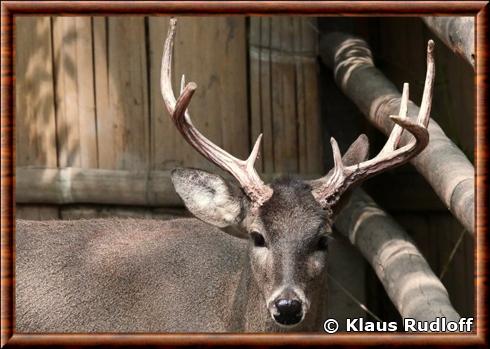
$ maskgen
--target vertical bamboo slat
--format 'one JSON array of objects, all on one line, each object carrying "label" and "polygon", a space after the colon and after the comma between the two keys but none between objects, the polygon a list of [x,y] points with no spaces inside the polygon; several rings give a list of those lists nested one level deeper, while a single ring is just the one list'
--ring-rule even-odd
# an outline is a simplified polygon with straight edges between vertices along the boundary
[{"label": "vertical bamboo slat", "polygon": [[307,18],[277,17],[269,18],[250,18],[249,54],[250,58],[250,92],[252,137],[264,132],[264,147],[262,165],[266,172],[274,171],[280,173],[294,172],[307,173],[321,173],[323,169],[321,136],[317,79],[316,42],[315,22]]},{"label": "vertical bamboo slat", "polygon": [[[195,126],[212,141],[237,157],[246,157],[250,148],[249,144],[247,90],[246,59],[246,45],[245,18],[179,18],[174,46],[173,70],[174,90],[178,95],[182,73],[186,75],[186,81],[195,81],[198,86],[189,108]],[[213,169],[212,165],[186,143],[172,124],[163,104],[159,88],[160,70],[162,49],[167,30],[167,18],[149,18],[149,29],[151,96],[152,145],[154,169],[168,169],[178,166],[189,166],[207,169]]]},{"label": "vertical bamboo slat", "polygon": [[17,158],[15,163],[19,166],[27,165],[57,167],[55,116],[53,85],[52,56],[51,26],[49,17],[34,18],[18,17],[16,21],[16,37],[15,72],[17,77],[16,82],[15,108],[16,114],[16,151]]},{"label": "vertical bamboo slat", "polygon": [[[248,52],[249,58],[249,77],[250,109],[251,117],[250,121],[251,130],[250,128],[252,142],[262,133],[261,97],[258,93],[254,93],[254,91],[260,91],[261,75],[261,64],[259,54],[259,50],[261,34],[261,19],[257,17],[250,18],[249,31],[249,48]],[[256,160],[255,167],[259,173],[263,171],[264,163],[264,150],[266,146],[264,138],[263,138],[260,155],[262,155]]]},{"label": "vertical bamboo slat", "polygon": [[109,98],[108,43],[107,27],[108,19],[104,17],[95,17],[93,20],[94,46],[94,64],[95,92],[95,101],[97,113],[97,141],[99,148],[97,156],[98,166],[102,168],[114,168],[113,160],[116,156],[117,149],[113,146],[109,146],[115,142],[114,141],[115,134],[112,127],[110,118],[111,112]]},{"label": "vertical bamboo slat", "polygon": [[300,168],[300,172],[313,173],[323,173],[324,169],[323,165],[324,161],[320,161],[323,157],[323,144],[321,136],[320,105],[318,75],[319,71],[317,59],[318,47],[317,19],[313,18],[301,18],[301,30],[300,34],[302,43],[301,48],[303,84],[305,131],[300,133],[305,135],[305,143],[306,153],[302,156],[306,156],[306,168]]},{"label": "vertical bamboo slat", "polygon": [[138,17],[111,18],[107,20],[97,18],[94,26],[95,44],[96,74],[97,131],[99,154],[99,167],[110,169],[140,169],[147,168],[149,160],[149,132],[147,67],[144,18]]},{"label": "vertical bamboo slat", "polygon": [[[16,150],[16,166],[30,166],[57,167],[57,157],[55,105],[53,86],[51,22],[49,17],[16,17],[15,73],[16,77],[15,84]],[[52,207],[44,208],[36,206],[28,207],[17,212],[18,217],[27,216],[35,216],[44,219],[58,217],[58,207]]]},{"label": "vertical bamboo slat", "polygon": [[58,160],[60,167],[72,166],[88,168],[97,167],[97,151],[94,94],[94,77],[92,60],[93,56],[92,47],[92,25],[90,17],[53,17],[53,36],[55,79],[57,130],[59,151]]},{"label": "vertical bamboo slat", "polygon": [[275,142],[274,151],[275,170],[280,173],[297,172],[298,164],[298,159],[296,125],[295,71],[294,61],[292,58],[292,41],[293,37],[291,21],[291,17],[274,17],[272,20],[271,37],[271,66],[272,100],[273,137]]}]

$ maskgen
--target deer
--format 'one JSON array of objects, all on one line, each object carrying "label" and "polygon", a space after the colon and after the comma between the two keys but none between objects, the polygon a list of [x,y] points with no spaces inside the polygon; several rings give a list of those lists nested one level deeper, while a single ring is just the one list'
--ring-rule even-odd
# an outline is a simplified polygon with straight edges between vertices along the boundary
[{"label": "deer", "polygon": [[[422,151],[430,141],[428,129],[435,73],[432,40],[427,45],[427,69],[420,111],[416,120],[407,117],[408,83],[404,83],[399,114],[391,117],[395,124],[386,144],[376,156],[368,160],[369,144],[366,135],[360,135],[342,156],[335,138],[331,138],[334,166],[325,176],[312,180],[284,176],[265,184],[254,167],[263,135],[259,136],[246,160],[236,158],[209,140],[194,127],[188,109],[197,85],[182,78],[179,97],[174,96],[171,79],[172,53],[177,21],[172,17],[164,44],[160,84],[163,101],[174,125],[183,138],[206,159],[231,175],[231,179],[199,169],[178,168],[171,171],[171,181],[187,209],[196,217],[165,220],[108,218],[65,221],[17,221],[16,229],[15,290],[15,324],[17,332],[52,332],[61,333],[84,332],[305,332],[322,331],[327,314],[327,270],[329,239],[335,218],[350,190],[372,176],[405,163]],[[400,144],[401,135],[405,130],[411,133],[410,141]]]}]

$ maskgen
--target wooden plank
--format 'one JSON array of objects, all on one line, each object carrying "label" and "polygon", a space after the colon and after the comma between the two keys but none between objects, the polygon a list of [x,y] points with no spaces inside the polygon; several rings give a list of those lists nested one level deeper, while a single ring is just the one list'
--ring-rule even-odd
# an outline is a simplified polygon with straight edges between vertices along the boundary
[{"label": "wooden plank", "polygon": [[307,173],[325,173],[323,157],[323,146],[321,130],[320,99],[318,91],[319,86],[318,81],[319,68],[316,57],[318,56],[318,34],[316,31],[318,21],[314,18],[301,18],[301,31],[302,41],[301,54],[303,62],[303,75],[305,126],[306,163],[306,167],[304,171]]},{"label": "wooden plank", "polygon": [[[18,167],[16,175],[17,186],[16,195],[17,203],[32,204],[36,203],[57,204],[71,204],[86,203],[124,205],[140,205],[155,206],[178,207],[182,206],[182,202],[176,193],[172,184],[169,170],[125,170],[87,169],[71,167],[61,168],[44,168]],[[263,177],[266,182],[281,174],[267,174]],[[231,175],[224,177],[230,181]]]},{"label": "wooden plank", "polygon": [[108,45],[107,27],[108,21],[108,17],[93,17],[94,49],[95,95],[95,102],[97,113],[96,124],[97,122],[97,142],[99,146],[97,156],[98,167],[103,168],[115,168],[114,159],[116,159],[116,148],[111,144],[114,144],[115,133],[113,131],[114,125],[112,125],[109,96]]},{"label": "wooden plank", "polygon": [[282,172],[297,172],[298,168],[297,126],[295,100],[295,69],[293,57],[293,35],[291,17],[273,17],[271,29],[271,70],[272,92],[272,108],[274,151],[275,171]]},{"label": "wooden plank", "polygon": [[308,173],[321,173],[325,172],[324,163],[322,160],[324,156],[323,148],[321,115],[320,114],[320,100],[318,88],[318,76],[319,72],[317,59],[318,55],[318,43],[317,22],[316,18],[302,18],[301,25],[302,45],[302,49],[304,76],[305,115],[306,147],[306,154],[307,158],[305,172]]},{"label": "wooden plank", "polygon": [[[40,166],[57,167],[56,126],[53,87],[51,24],[50,17],[16,17],[15,68],[15,107],[16,129],[16,166]],[[21,215],[40,217],[57,216],[57,208],[49,208],[29,207],[17,212]]]},{"label": "wooden plank", "polygon": [[97,160],[96,126],[94,96],[94,76],[92,60],[92,30],[91,17],[53,17],[53,36],[55,79],[56,107],[59,156],[59,166],[97,167]]},{"label": "wooden plank", "polygon": [[251,119],[253,134],[264,133],[264,155],[263,164],[265,172],[286,172],[321,173],[323,168],[319,104],[317,80],[318,68],[316,59],[317,49],[317,34],[308,23],[310,19],[290,17],[263,17],[259,18],[251,18],[249,47],[251,80],[250,79],[251,107]]},{"label": "wooden plank", "polygon": [[48,166],[53,167],[57,166],[55,116],[53,88],[51,26],[50,17],[16,17],[16,33],[15,76],[16,74],[15,93],[16,137],[16,164],[21,166],[26,165]]},{"label": "wooden plank", "polygon": [[80,152],[80,166],[83,168],[94,167],[98,167],[98,156],[95,99],[95,91],[93,57],[93,18],[81,17],[75,17],[76,27],[78,35],[76,43],[77,45],[77,58],[78,62],[77,67],[78,108],[79,120]]},{"label": "wooden plank", "polygon": [[[261,91],[260,87],[261,81],[261,61],[259,55],[260,47],[261,25],[261,17],[250,17],[249,34],[249,46],[248,50],[249,58],[249,89],[250,99],[251,139],[255,140],[262,132],[261,95]],[[256,170],[260,173],[263,169],[264,163],[264,157],[260,156],[257,160],[255,166]],[[264,146],[262,143],[262,150]]]},{"label": "wooden plank", "polygon": [[[152,169],[170,169],[174,167],[184,166],[183,158],[192,150],[183,148],[184,144],[175,130],[164,105],[160,90],[160,76],[161,62],[163,51],[163,45],[168,29],[168,18],[162,17],[148,17],[149,39],[149,55],[150,101],[151,157]],[[175,77],[175,70],[173,72]]]},{"label": "wooden plank", "polygon": [[[216,22],[216,18],[210,18],[209,20],[217,23],[214,31],[209,34],[221,51],[215,57],[211,58],[212,66],[216,68],[210,71],[210,83],[215,73],[219,78],[219,83],[217,91],[219,109],[216,113],[218,118],[222,123],[221,127],[223,148],[242,159],[247,158],[252,148],[250,133],[248,96],[247,37],[245,17],[228,18],[222,18],[220,22]],[[205,27],[210,27],[209,23]]]},{"label": "wooden plank", "polygon": [[57,129],[59,152],[59,166],[80,166],[79,145],[79,130],[78,125],[79,119],[77,103],[78,104],[77,76],[76,71],[77,61],[77,53],[76,46],[77,34],[75,21],[70,17],[52,17],[53,29],[53,56],[55,71],[55,87],[56,103]]},{"label": "wooden plank", "polygon": [[271,173],[275,171],[274,160],[274,141],[272,111],[272,99],[271,52],[270,48],[271,36],[272,18],[268,17],[262,17],[260,20],[260,47],[259,45],[258,50],[260,65],[260,94],[261,100],[260,107],[262,123],[263,143],[263,150],[262,154],[263,162],[263,171]]},{"label": "wooden plank", "polygon": [[111,169],[143,169],[147,167],[149,162],[149,119],[146,48],[144,18],[138,17],[110,17],[105,24],[101,19],[96,19],[94,28],[95,40],[96,74],[96,95],[98,114],[97,119],[98,127],[99,167]]},{"label": "wooden plank", "polygon": [[[245,19],[241,17],[231,18],[194,18],[179,18],[174,49],[174,92],[180,88],[180,77],[184,73],[187,81],[195,81],[198,87],[189,108],[194,123],[199,130],[212,141],[237,157],[246,157],[250,149],[249,138],[247,95]],[[149,18],[150,46],[151,102],[153,136],[152,140],[154,169],[168,169],[177,166],[190,166],[215,170],[213,166],[184,141],[171,122],[163,106],[159,86],[162,45],[165,37],[168,18]]]},{"label": "wooden plank", "polygon": [[303,23],[303,18],[298,17],[293,19],[294,34],[293,38],[294,42],[294,54],[296,83],[296,105],[298,133],[298,152],[299,172],[307,172],[308,155],[306,143],[308,139],[308,134],[306,128],[307,126],[305,104],[306,94],[304,67],[305,63],[303,53],[303,33],[302,29]]},{"label": "wooden plank", "polygon": [[60,218],[59,214],[59,210],[58,206],[54,205],[36,204],[38,205],[28,204],[17,204],[15,210],[15,219],[38,220],[52,220]]}]

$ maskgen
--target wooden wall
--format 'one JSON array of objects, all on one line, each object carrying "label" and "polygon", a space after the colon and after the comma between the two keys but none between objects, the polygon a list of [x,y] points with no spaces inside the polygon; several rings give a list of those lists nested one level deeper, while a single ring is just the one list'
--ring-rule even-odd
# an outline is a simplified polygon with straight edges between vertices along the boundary
[{"label": "wooden wall", "polygon": [[[215,169],[186,143],[174,128],[163,105],[159,85],[162,48],[167,31],[168,17],[17,17],[16,22],[16,85],[17,167],[63,168],[68,167],[139,171],[166,170],[180,166]],[[190,107],[194,123],[211,140],[236,156],[243,158],[248,155],[252,143],[260,133],[264,133],[262,153],[257,167],[267,172],[319,174],[323,171],[317,87],[316,34],[312,19],[300,18],[190,17],[179,19],[174,50],[174,87],[182,74],[199,85]],[[48,218],[59,216],[67,207],[34,206],[19,202],[17,217]]]}]

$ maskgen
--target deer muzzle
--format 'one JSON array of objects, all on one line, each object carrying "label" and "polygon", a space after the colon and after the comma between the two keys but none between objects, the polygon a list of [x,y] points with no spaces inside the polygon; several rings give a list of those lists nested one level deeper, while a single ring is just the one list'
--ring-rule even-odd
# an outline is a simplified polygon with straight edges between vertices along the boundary
[{"label": "deer muzzle", "polygon": [[268,303],[268,309],[274,321],[281,326],[294,326],[302,322],[308,309],[308,303],[306,300],[302,291],[296,288],[291,288],[287,287],[275,293]]}]

